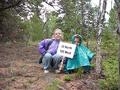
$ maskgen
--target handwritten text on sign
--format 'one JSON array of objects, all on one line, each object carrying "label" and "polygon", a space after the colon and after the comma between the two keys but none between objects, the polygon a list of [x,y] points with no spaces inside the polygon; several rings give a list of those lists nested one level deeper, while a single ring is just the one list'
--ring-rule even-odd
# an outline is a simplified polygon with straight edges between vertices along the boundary
[{"label": "handwritten text on sign", "polygon": [[72,58],[73,58],[76,46],[75,44],[66,43],[64,42],[60,42],[57,52],[57,54],[58,54],[65,57]]}]

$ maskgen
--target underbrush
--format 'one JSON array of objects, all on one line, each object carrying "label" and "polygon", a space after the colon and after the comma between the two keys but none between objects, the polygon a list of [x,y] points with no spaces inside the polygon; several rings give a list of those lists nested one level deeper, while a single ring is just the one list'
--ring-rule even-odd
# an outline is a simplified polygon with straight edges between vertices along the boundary
[{"label": "underbrush", "polygon": [[103,70],[105,75],[105,79],[101,80],[100,79],[100,84],[101,90],[118,90],[118,75],[119,77],[118,72],[118,63],[117,58],[118,57],[112,56],[110,57],[106,60],[104,61],[102,65],[103,65],[103,69],[105,70]]},{"label": "underbrush", "polygon": [[107,51],[106,58],[102,60],[102,68],[105,75],[105,79],[101,80],[99,80],[100,85],[101,89],[102,90],[118,90],[118,82],[119,78],[118,80],[119,75],[119,71],[117,70],[119,70],[118,55],[118,47],[119,45],[117,36],[112,36],[114,35],[110,32],[105,32],[107,33],[104,33],[103,37],[103,41],[101,47],[102,45],[102,51],[103,49],[106,53]]}]

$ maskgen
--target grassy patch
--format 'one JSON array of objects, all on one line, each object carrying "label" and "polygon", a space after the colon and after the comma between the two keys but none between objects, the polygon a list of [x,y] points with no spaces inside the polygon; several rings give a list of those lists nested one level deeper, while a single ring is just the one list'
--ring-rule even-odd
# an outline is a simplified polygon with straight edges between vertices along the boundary
[{"label": "grassy patch", "polygon": [[58,90],[58,87],[56,87],[62,83],[58,80],[55,80],[49,85],[48,86],[45,90]]},{"label": "grassy patch", "polygon": [[84,71],[85,70],[81,67],[82,68],[77,69],[76,77],[81,78],[82,78],[82,75]]},{"label": "grassy patch", "polygon": [[64,79],[65,81],[69,81],[73,80],[73,77],[69,75],[65,76]]}]

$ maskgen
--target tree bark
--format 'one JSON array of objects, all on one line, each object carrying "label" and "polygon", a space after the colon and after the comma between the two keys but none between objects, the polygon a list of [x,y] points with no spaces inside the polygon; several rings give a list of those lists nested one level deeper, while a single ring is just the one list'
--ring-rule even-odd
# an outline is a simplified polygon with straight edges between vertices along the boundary
[{"label": "tree bark", "polygon": [[[101,58],[101,48],[100,48],[100,44],[101,44],[101,35],[104,27],[103,28],[104,20],[105,20],[105,12],[106,12],[107,0],[103,0],[103,7],[102,7],[102,12],[101,13],[99,12],[98,29],[99,29],[97,33],[97,38],[96,38],[97,39],[97,45],[96,45],[96,73],[97,73],[97,75],[101,74],[102,69],[101,69],[101,59],[103,59]],[[101,1],[101,0],[100,0]],[[101,3],[101,2],[100,2]],[[99,9],[100,9],[100,8]]]}]

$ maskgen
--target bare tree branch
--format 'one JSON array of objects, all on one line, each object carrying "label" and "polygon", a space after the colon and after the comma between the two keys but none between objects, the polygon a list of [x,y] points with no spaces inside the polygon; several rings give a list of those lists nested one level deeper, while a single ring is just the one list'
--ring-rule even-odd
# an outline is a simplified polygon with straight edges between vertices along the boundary
[{"label": "bare tree branch", "polygon": [[23,0],[19,0],[17,1],[13,4],[7,5],[9,6],[2,7],[0,8],[0,12],[10,8],[13,8],[19,5],[20,5]]}]

